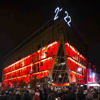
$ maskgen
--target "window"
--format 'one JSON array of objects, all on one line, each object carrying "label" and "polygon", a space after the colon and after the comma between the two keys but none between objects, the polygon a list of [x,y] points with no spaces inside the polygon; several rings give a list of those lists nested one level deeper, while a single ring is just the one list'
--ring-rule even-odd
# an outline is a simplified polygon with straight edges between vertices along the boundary
[{"label": "window", "polygon": [[20,71],[18,71],[18,76],[20,76]]},{"label": "window", "polygon": [[39,71],[39,66],[38,68],[38,73]]},{"label": "window", "polygon": [[36,66],[34,64],[34,68],[33,72],[36,72]]},{"label": "window", "polygon": [[39,62],[37,65],[38,68],[37,69],[38,73],[39,71]]},{"label": "window", "polygon": [[80,62],[80,56],[78,54],[78,62]]},{"label": "window", "polygon": [[82,60],[82,64],[84,65],[83,58]]},{"label": "window", "polygon": [[48,65],[46,65],[46,66],[48,70]]},{"label": "window", "polygon": [[51,51],[51,54],[53,54],[53,51]]},{"label": "window", "polygon": [[39,64],[38,62],[38,66],[39,68]]},{"label": "window", "polygon": [[43,66],[43,62],[41,62],[40,65]]}]

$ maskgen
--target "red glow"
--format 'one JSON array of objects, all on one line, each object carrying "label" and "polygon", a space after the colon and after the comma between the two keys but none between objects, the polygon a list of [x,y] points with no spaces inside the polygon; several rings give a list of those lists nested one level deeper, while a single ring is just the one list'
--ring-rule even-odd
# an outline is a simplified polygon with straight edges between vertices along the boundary
[{"label": "red glow", "polygon": [[52,86],[69,86],[71,84],[67,83],[59,84],[57,83],[52,83]]},{"label": "red glow", "polygon": [[[59,42],[55,41],[56,42],[51,43],[48,45],[44,47],[32,54],[14,63],[3,69],[3,78],[4,82],[14,83],[12,82],[17,81],[18,84],[18,81],[22,79],[26,82],[29,82],[30,81],[30,77],[32,77],[34,78],[35,74],[36,75],[38,79],[45,77],[49,74],[50,75],[52,67],[53,69],[54,58],[57,52],[58,48]],[[69,57],[65,60],[68,62],[69,72],[71,83],[76,82],[74,83],[86,84],[86,80],[87,70],[86,65],[87,63],[85,58],[72,46],[68,43],[65,43],[65,47],[66,55]],[[59,84],[55,83],[52,83],[53,86],[68,86],[71,84],[67,83]],[[80,72],[79,70],[78,72],[78,68],[81,68]],[[82,79],[83,80],[78,80],[78,79]]]},{"label": "red glow", "polygon": [[[87,62],[85,58],[72,46],[68,43],[65,42],[65,48],[67,57],[68,56],[67,60],[70,73],[70,77],[71,83],[75,83],[86,84],[87,79],[86,81],[87,69]],[[81,70],[78,70],[79,69]]]},{"label": "red glow", "polygon": [[[3,81],[7,82],[11,81],[13,83],[14,81],[18,81],[17,82],[22,79],[26,80],[25,81],[25,82],[29,82],[29,78],[35,76],[33,75],[37,75],[37,79],[38,78],[46,77],[49,73],[50,74],[49,68],[50,69],[51,69],[53,65],[54,60],[54,56],[52,55],[55,55],[57,51],[58,47],[58,43],[59,44],[56,40],[55,42],[51,43],[47,46],[46,46],[34,53],[14,63],[3,69]],[[47,52],[49,55],[48,55],[44,52]],[[52,56],[49,56],[50,54]]]}]

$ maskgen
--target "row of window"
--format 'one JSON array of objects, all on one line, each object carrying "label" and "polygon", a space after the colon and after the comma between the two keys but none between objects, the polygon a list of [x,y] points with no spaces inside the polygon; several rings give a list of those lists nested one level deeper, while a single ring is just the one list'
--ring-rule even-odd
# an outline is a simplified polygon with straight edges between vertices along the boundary
[{"label": "row of window", "polygon": [[81,57],[83,56],[77,53],[79,52],[75,52],[74,50],[71,50],[73,49],[69,47],[65,44],[66,55],[69,56],[77,61],[85,66],[87,66],[87,62],[85,58]]},{"label": "row of window", "polygon": [[67,59],[69,68],[69,70],[72,70],[79,73],[86,75],[87,72],[86,68],[84,68],[75,63],[69,59]]},{"label": "row of window", "polygon": [[79,74],[75,75],[77,74],[70,71],[70,78],[72,83],[76,83],[85,84],[86,82],[86,76],[84,76]]},{"label": "row of window", "polygon": [[15,70],[13,73],[13,71],[7,74],[4,74],[4,79],[7,79],[16,77],[26,75],[31,73],[35,73],[47,70],[52,67],[49,67],[53,65],[52,64],[53,60],[47,59],[49,60],[46,60],[43,62],[38,63],[28,66],[25,68],[19,70]]},{"label": "row of window", "polygon": [[[21,79],[24,80],[25,82],[29,82],[31,78],[32,79],[33,79],[35,75],[37,79],[43,78],[41,79],[43,79],[48,75],[49,75],[50,72],[49,71],[45,71],[40,73],[34,74],[35,73],[28,75],[22,76],[20,77],[10,78],[7,80],[3,80],[7,83],[9,83],[9,82],[13,84],[14,82],[18,83],[20,79],[21,81]],[[41,80],[39,80],[43,82],[45,81]]]},{"label": "row of window", "polygon": [[[20,60],[18,63],[13,64],[11,67],[6,68],[3,70],[3,74],[16,70],[16,69],[19,69],[19,68],[29,65],[29,64],[33,63],[43,59],[49,57],[49,55],[52,55],[52,54],[55,55],[57,49],[58,43],[57,42],[54,42],[43,48],[43,49],[41,49],[38,51],[29,56],[28,56],[22,60]],[[45,52],[47,52],[45,53]],[[50,54],[48,55],[48,54]],[[46,54],[47,53],[47,54]]]}]

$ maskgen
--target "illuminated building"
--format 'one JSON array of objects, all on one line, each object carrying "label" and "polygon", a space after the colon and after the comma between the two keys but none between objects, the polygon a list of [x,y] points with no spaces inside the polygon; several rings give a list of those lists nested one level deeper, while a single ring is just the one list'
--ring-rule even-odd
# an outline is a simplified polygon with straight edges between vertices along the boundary
[{"label": "illuminated building", "polygon": [[72,25],[69,27],[62,18],[60,18],[55,21],[51,20],[47,23],[41,28],[26,40],[16,48],[9,54],[4,58],[3,65],[3,82],[10,84],[14,83],[16,80],[17,84],[20,79],[24,80],[25,82],[29,82],[30,80],[30,78],[34,78],[35,74],[39,80],[40,78],[40,80],[39,84],[44,87],[46,82],[52,83],[52,86],[68,86],[73,83],[84,84],[88,83],[87,82],[87,63],[86,59],[87,45],[81,36],[78,34],[73,25]]},{"label": "illuminated building", "polygon": [[95,66],[93,64],[89,63],[89,65],[87,73],[87,82],[88,88],[91,86],[99,86],[98,81],[97,83],[97,79],[98,75],[97,75]]}]

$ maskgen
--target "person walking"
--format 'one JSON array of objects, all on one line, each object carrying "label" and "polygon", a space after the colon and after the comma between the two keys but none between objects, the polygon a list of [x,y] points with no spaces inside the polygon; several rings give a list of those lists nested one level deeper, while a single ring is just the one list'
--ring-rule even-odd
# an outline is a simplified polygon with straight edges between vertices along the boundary
[{"label": "person walking", "polygon": [[85,95],[83,94],[83,90],[81,89],[79,89],[77,95],[77,99],[80,100],[85,100]]},{"label": "person walking", "polygon": [[15,100],[20,100],[21,99],[20,92],[21,91],[16,91],[15,98]]},{"label": "person walking", "polygon": [[29,91],[28,90],[23,94],[22,99],[23,100],[31,100],[31,98],[29,94]]},{"label": "person walking", "polygon": [[61,100],[68,100],[68,98],[66,94],[64,94],[61,96]]},{"label": "person walking", "polygon": [[12,90],[10,94],[9,92],[9,95],[8,95],[6,100],[15,100],[14,96],[14,92]]},{"label": "person walking", "polygon": [[35,94],[35,91],[33,90],[29,90],[29,94],[31,98],[31,100],[32,100]]},{"label": "person walking", "polygon": [[39,96],[40,100],[44,100],[45,98],[43,95],[41,90],[39,91],[40,95]]},{"label": "person walking", "polygon": [[91,94],[87,94],[86,96],[86,100],[93,100],[93,95]]},{"label": "person walking", "polygon": [[94,100],[100,100],[98,98],[98,94],[96,89],[93,89],[93,93],[92,91]]},{"label": "person walking", "polygon": [[34,94],[33,100],[40,100],[39,96],[36,94],[35,96]]},{"label": "person walking", "polygon": [[55,95],[53,93],[49,93],[51,94],[48,94],[47,99],[48,100],[55,100]]}]

